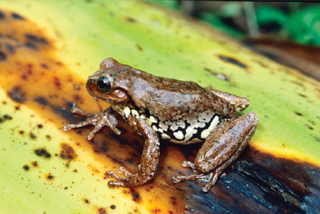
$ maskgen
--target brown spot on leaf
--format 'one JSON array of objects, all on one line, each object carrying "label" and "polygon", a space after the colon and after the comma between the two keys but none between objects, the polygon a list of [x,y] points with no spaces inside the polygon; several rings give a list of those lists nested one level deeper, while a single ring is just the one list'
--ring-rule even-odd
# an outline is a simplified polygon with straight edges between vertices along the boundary
[{"label": "brown spot on leaf", "polygon": [[112,205],[109,207],[113,210],[116,209],[116,205]]},{"label": "brown spot on leaf", "polygon": [[34,99],[36,102],[42,105],[46,106],[48,103],[46,98],[42,97],[38,97]]},{"label": "brown spot on leaf", "polygon": [[144,49],[138,44],[136,44],[137,49],[141,51]]},{"label": "brown spot on leaf", "polygon": [[9,115],[6,114],[1,117],[5,120],[12,120],[12,117]]},{"label": "brown spot on leaf", "polygon": [[5,16],[3,12],[1,10],[0,12],[0,20],[5,18]]},{"label": "brown spot on leaf", "polygon": [[306,126],[311,130],[315,129],[307,124],[304,125]]},{"label": "brown spot on leaf", "polygon": [[25,44],[25,48],[26,47],[30,49],[37,50],[37,49],[36,45],[33,44],[28,42],[28,43]]},{"label": "brown spot on leaf", "polygon": [[55,179],[54,178],[54,176],[50,174],[49,175],[48,174],[46,178],[49,180]]},{"label": "brown spot on leaf", "polygon": [[27,39],[28,40],[33,43],[44,45],[45,45],[49,44],[47,40],[44,38],[29,34],[26,34],[25,36]]},{"label": "brown spot on leaf", "polygon": [[295,112],[296,115],[301,116],[302,116],[302,114],[298,112]]},{"label": "brown spot on leaf", "polygon": [[299,93],[297,94],[302,97],[307,98],[307,96],[303,94]]},{"label": "brown spot on leaf", "polygon": [[61,146],[60,157],[63,159],[72,160],[76,158],[77,156],[77,155],[74,150],[70,145],[65,143],[61,143],[60,148]]},{"label": "brown spot on leaf", "polygon": [[83,101],[83,100],[82,96],[81,96],[77,94],[74,95],[74,101],[75,99],[76,103],[82,103]]},{"label": "brown spot on leaf", "polygon": [[26,172],[27,171],[31,168],[27,165],[24,165],[23,168]]},{"label": "brown spot on leaf", "polygon": [[6,44],[6,47],[10,54],[14,54],[15,52],[15,47],[14,46],[10,44]]},{"label": "brown spot on leaf", "polygon": [[229,57],[221,55],[218,55],[219,58],[224,61],[227,62],[231,63],[238,66],[242,68],[247,68],[249,67],[245,64],[236,59]]},{"label": "brown spot on leaf", "polygon": [[1,117],[0,118],[0,123],[4,122],[8,120],[12,120],[12,117],[9,115],[6,114]]},{"label": "brown spot on leaf", "polygon": [[0,61],[3,61],[7,59],[7,55],[2,51],[0,51]]},{"label": "brown spot on leaf", "polygon": [[22,91],[20,86],[16,86],[14,87],[7,93],[10,98],[14,101],[17,102],[22,103],[26,101],[25,93]]},{"label": "brown spot on leaf", "polygon": [[138,203],[141,202],[142,199],[141,198],[139,192],[137,192],[134,188],[130,188],[130,192],[132,197],[132,200]]},{"label": "brown spot on leaf", "polygon": [[59,78],[58,77],[54,77],[54,84],[56,87],[56,88],[60,90],[61,88],[61,83]]},{"label": "brown spot on leaf", "polygon": [[49,69],[48,65],[43,63],[42,62],[41,67],[42,67],[46,69]]},{"label": "brown spot on leaf", "polygon": [[38,165],[38,163],[39,162],[36,161],[32,162],[32,165],[35,167],[39,166]]},{"label": "brown spot on leaf", "polygon": [[13,19],[19,20],[23,20],[24,18],[20,15],[16,13],[12,13],[11,15]]},{"label": "brown spot on leaf", "polygon": [[35,154],[40,157],[49,158],[51,157],[51,154],[44,148],[40,148],[42,149],[38,149],[34,150]]},{"label": "brown spot on leaf", "polygon": [[137,20],[131,17],[126,17],[126,21],[133,23],[136,23],[137,21]]},{"label": "brown spot on leaf", "polygon": [[34,134],[35,133],[30,132],[29,137],[34,140],[35,139],[38,137]]},{"label": "brown spot on leaf", "polygon": [[107,214],[107,212],[105,208],[99,208],[98,210],[99,214]]}]

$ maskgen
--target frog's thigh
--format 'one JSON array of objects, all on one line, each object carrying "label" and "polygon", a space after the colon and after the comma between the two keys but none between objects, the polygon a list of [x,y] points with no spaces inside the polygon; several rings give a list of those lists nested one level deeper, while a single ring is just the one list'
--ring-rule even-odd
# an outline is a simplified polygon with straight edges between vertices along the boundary
[{"label": "frog's thigh", "polygon": [[197,169],[200,173],[207,173],[216,169],[217,169],[221,172],[236,159],[245,148],[248,144],[251,138],[255,131],[255,128],[258,122],[258,118],[256,114],[252,112],[250,112],[236,119],[222,123],[217,129],[210,134],[198,152],[194,164]]}]

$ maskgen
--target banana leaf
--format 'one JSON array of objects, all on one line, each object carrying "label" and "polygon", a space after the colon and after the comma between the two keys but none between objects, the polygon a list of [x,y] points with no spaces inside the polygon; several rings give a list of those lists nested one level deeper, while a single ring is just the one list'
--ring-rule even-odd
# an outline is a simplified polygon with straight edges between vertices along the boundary
[{"label": "banana leaf", "polygon": [[[250,50],[212,27],[177,12],[167,10],[147,2],[137,1],[0,1],[0,167],[1,171],[0,186],[1,213],[227,213],[320,213],[320,125],[319,107],[320,103],[320,83],[303,75],[298,71],[276,63]],[[200,145],[183,146],[161,141],[161,155],[158,170],[153,180],[145,185],[131,188],[108,188],[105,172],[123,166],[136,173],[143,145],[143,139],[120,118],[119,128],[123,132],[119,137],[106,127],[98,133],[92,141],[85,140],[87,135],[93,127],[89,126],[64,133],[61,126],[78,122],[84,119],[69,112],[75,102],[79,108],[89,112],[100,112],[109,105],[96,100],[88,95],[85,88],[86,78],[98,69],[100,62],[107,57],[113,57],[120,62],[156,75],[187,81],[192,80],[205,87],[210,87],[248,98],[251,104],[243,113],[254,111],[260,119],[256,132],[248,147],[233,165],[227,169],[208,193],[201,192],[202,182],[188,181],[173,185],[171,176],[191,173],[190,169],[181,167],[182,160],[193,161]]]}]

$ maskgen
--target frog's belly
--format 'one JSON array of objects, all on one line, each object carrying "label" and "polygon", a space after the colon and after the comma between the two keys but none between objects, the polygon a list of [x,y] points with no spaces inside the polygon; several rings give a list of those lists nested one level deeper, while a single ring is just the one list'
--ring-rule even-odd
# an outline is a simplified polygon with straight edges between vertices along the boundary
[{"label": "frog's belly", "polygon": [[185,144],[204,141],[214,129],[218,126],[221,121],[221,117],[213,112],[208,111],[208,112],[199,113],[187,119],[171,121],[171,120],[162,121],[148,112],[144,111],[138,111],[134,109],[130,109],[129,107],[125,107],[122,111],[123,116],[127,117],[131,115],[138,118],[145,118],[152,128],[157,134],[159,138],[177,143]]},{"label": "frog's belly", "polygon": [[[218,114],[213,114],[204,121],[197,119],[188,120],[168,121],[158,121],[150,123],[151,121],[149,123],[155,132],[158,134],[159,138],[177,143],[186,144],[194,142],[201,142],[205,140],[209,135],[217,126],[220,122],[220,118]],[[157,119],[150,117],[153,121]]]}]

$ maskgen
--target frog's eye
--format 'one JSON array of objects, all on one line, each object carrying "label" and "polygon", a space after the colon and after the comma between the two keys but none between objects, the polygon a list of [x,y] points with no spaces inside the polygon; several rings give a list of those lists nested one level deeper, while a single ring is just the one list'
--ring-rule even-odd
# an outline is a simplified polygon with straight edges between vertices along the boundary
[{"label": "frog's eye", "polygon": [[103,92],[107,92],[111,89],[111,85],[110,81],[107,77],[101,76],[100,76],[97,82],[98,88]]}]

